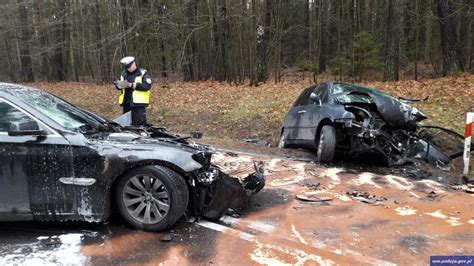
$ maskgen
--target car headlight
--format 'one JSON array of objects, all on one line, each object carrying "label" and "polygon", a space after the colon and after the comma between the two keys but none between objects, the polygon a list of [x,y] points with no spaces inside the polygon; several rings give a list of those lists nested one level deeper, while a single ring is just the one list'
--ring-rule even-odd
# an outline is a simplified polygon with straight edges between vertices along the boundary
[{"label": "car headlight", "polygon": [[212,168],[208,170],[197,174],[198,182],[203,183],[211,183],[215,181],[219,176],[220,175],[220,171],[219,170],[215,168]]},{"label": "car headlight", "polygon": [[203,166],[207,168],[211,165],[211,161],[212,153],[206,152],[198,152],[194,154],[193,153],[192,157],[195,161],[199,163]]}]

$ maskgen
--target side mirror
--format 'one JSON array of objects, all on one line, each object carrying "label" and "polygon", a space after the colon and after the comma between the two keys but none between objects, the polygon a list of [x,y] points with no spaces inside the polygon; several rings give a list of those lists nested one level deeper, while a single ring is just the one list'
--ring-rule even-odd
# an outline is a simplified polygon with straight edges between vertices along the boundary
[{"label": "side mirror", "polygon": [[40,130],[38,123],[34,121],[29,121],[27,122],[14,122],[10,123],[8,133],[9,136],[45,136],[48,134],[44,130]]},{"label": "side mirror", "polygon": [[195,139],[199,139],[203,137],[203,133],[198,131],[192,131],[191,133],[191,137]]},{"label": "side mirror", "polygon": [[319,102],[317,103],[321,104],[321,100],[319,96],[320,95],[318,95],[314,92],[313,91],[310,95],[310,100],[313,102]]}]

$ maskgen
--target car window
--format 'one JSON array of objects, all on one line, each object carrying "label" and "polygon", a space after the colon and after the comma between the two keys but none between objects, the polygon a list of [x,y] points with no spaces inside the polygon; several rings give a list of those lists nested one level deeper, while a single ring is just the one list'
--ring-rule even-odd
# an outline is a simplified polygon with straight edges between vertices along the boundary
[{"label": "car window", "polygon": [[314,86],[312,87],[306,88],[300,95],[296,101],[294,105],[295,107],[298,106],[303,106],[308,104],[309,102],[309,97],[312,91],[313,93],[314,89]]},{"label": "car window", "polygon": [[18,109],[5,102],[0,100],[0,114],[2,114],[0,117],[0,132],[8,132],[10,124],[13,123],[19,123],[34,122],[34,120],[24,113]]},{"label": "car window", "polygon": [[27,93],[16,93],[15,96],[56,122],[65,128],[71,130],[76,131],[82,126],[87,124],[86,120],[80,115],[82,115],[75,107],[64,101],[52,95],[38,90],[34,90]]},{"label": "car window", "polygon": [[320,98],[322,103],[323,103],[327,102],[328,94],[328,88],[327,84],[324,83],[319,85],[315,92]]}]

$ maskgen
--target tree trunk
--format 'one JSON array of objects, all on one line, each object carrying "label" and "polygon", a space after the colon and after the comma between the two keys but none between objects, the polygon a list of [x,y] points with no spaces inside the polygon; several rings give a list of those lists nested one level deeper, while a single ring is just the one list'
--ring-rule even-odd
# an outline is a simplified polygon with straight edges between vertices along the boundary
[{"label": "tree trunk", "polygon": [[195,32],[197,23],[196,24],[197,10],[197,0],[190,0],[188,3],[187,15],[188,19],[188,32],[189,36],[188,55],[188,66],[189,76],[191,80],[195,81],[200,79],[199,71],[198,66],[199,65],[198,60],[198,54],[197,47],[198,45],[197,40],[197,36],[196,38],[197,33]]},{"label": "tree trunk", "polygon": [[307,54],[307,58],[309,58],[310,46],[310,0],[304,0],[305,4],[304,5],[304,43],[305,53]]},{"label": "tree trunk", "polygon": [[460,51],[460,55],[462,62],[463,69],[469,71],[469,62],[471,51],[471,36],[472,22],[471,18],[473,11],[473,6],[471,0],[464,0],[462,13],[461,18],[462,18],[461,22],[460,31],[460,45],[461,43]]},{"label": "tree trunk", "polygon": [[257,63],[257,0],[250,0],[251,2],[251,12],[250,35],[250,70],[250,83],[255,86],[258,85],[257,70],[256,71]]},{"label": "tree trunk", "polygon": [[[272,24],[273,0],[266,0],[265,13],[265,17],[264,26],[259,28],[257,39],[257,78],[258,82],[263,82],[267,80],[268,76],[268,48],[270,40],[270,31]],[[261,31],[263,28],[263,34]]]},{"label": "tree trunk", "polygon": [[437,0],[437,7],[440,24],[440,30],[441,42],[443,54],[443,75],[448,75],[456,71],[463,70],[462,61],[459,52],[459,48],[457,39],[455,26],[453,18],[453,11],[449,0]]},{"label": "tree trunk", "polygon": [[54,33],[55,34],[54,49],[53,72],[57,81],[65,81],[64,62],[63,52],[64,28],[63,30],[64,25],[63,20],[65,19],[66,5],[66,0],[57,0],[56,5],[55,19],[56,19]]},{"label": "tree trunk", "polygon": [[415,17],[416,15],[415,22],[415,50],[414,75],[414,79],[417,80],[418,78],[418,66],[419,46],[419,5],[418,1],[420,0],[415,0]]},{"label": "tree trunk", "polygon": [[316,16],[318,20],[317,24],[316,43],[316,48],[314,62],[315,67],[313,75],[315,78],[317,74],[321,73],[321,67],[320,65],[322,49],[322,38],[323,18],[323,1],[318,1],[317,8],[315,8],[317,12]]},{"label": "tree trunk", "polygon": [[399,4],[397,0],[389,0],[388,12],[387,19],[387,24],[385,49],[384,80],[387,81],[395,81],[399,79],[399,43],[400,33],[398,15],[398,4]]},{"label": "tree trunk", "polygon": [[29,82],[34,80],[34,75],[33,71],[31,55],[30,50],[30,41],[29,26],[27,8],[25,0],[18,0],[18,4],[20,19],[21,38],[20,47],[20,55],[21,67],[22,79]]}]

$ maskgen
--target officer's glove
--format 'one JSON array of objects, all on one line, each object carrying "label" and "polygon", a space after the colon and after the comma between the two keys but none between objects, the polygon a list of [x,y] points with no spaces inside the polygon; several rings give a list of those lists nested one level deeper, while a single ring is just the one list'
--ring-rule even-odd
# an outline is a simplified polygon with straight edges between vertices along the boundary
[{"label": "officer's glove", "polygon": [[117,87],[121,89],[130,88],[132,87],[132,84],[125,80],[124,80],[117,81]]}]

